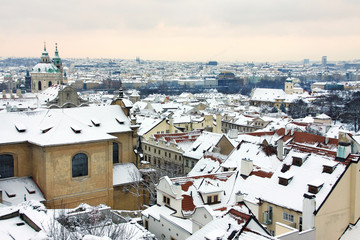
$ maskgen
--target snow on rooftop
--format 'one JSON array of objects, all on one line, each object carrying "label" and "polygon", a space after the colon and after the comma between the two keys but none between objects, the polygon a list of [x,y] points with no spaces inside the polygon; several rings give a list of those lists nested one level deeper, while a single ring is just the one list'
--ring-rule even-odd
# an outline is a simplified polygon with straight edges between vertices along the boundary
[{"label": "snow on rooftop", "polygon": [[[2,123],[0,126],[0,143],[10,143],[29,142],[41,146],[57,145],[107,140],[116,139],[108,133],[127,132],[131,131],[130,122],[119,106],[115,105],[110,106],[94,107],[68,108],[66,109],[41,109],[30,112],[0,112],[0,120]],[[26,125],[26,131],[19,132],[13,123]],[[102,124],[95,128],[92,120],[95,116]],[[118,123],[115,118],[121,119],[123,124]]]},{"label": "snow on rooftop", "polygon": [[2,191],[2,196],[3,204],[8,205],[15,205],[21,203],[25,201],[33,200],[40,201],[46,201],[42,193],[33,180],[29,177],[24,177],[22,178],[8,178],[0,180],[0,188]]},{"label": "snow on rooftop", "polygon": [[[331,174],[323,172],[323,165],[334,162],[334,158],[314,153],[310,154],[305,162],[300,166],[292,165],[292,156],[298,154],[298,150],[291,150],[283,162],[285,164],[291,165],[290,169],[283,174],[281,166],[276,170],[270,179],[260,177],[253,175],[249,176],[246,180],[236,185],[237,187],[236,191],[240,191],[247,194],[249,199],[253,199],[258,198],[271,203],[301,212],[302,212],[303,198],[304,193],[309,194],[308,189],[308,184],[319,179],[323,180],[323,185],[319,192],[316,195],[316,209],[318,209],[335,184],[336,182],[345,170],[346,166],[343,164],[339,164]],[[292,177],[292,179],[287,186],[279,184],[279,177],[288,179]]]},{"label": "snow on rooftop", "polygon": [[139,171],[133,163],[126,163],[122,164],[115,164],[113,167],[113,186],[128,184],[140,181],[142,180],[141,175]]}]

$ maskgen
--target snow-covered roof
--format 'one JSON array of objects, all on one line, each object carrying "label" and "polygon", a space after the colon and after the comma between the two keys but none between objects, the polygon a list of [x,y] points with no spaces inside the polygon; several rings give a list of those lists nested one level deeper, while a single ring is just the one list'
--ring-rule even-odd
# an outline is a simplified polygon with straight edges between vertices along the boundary
[{"label": "snow-covered roof", "polygon": [[138,182],[142,180],[141,175],[141,174],[137,168],[133,163],[125,163],[123,164],[115,164],[113,167],[113,186],[128,184]]},{"label": "snow-covered roof", "polygon": [[224,135],[224,134],[215,133],[209,132],[204,131],[191,146],[188,151],[184,153],[184,156],[196,159],[200,159],[203,155],[204,151],[206,151],[210,150],[210,148],[215,146],[220,140]]},{"label": "snow-covered roof", "polygon": [[153,118],[149,117],[141,118],[137,117],[137,122],[140,123],[140,126],[138,130],[138,135],[142,136],[143,135],[150,131],[152,129],[164,120],[165,119]]},{"label": "snow-covered roof", "polygon": [[254,220],[253,216],[248,212],[244,212],[244,210],[238,207],[234,207],[225,214],[220,218],[216,218],[207,224],[187,239],[192,240],[201,240],[206,239],[210,240],[225,239],[233,239],[236,235],[236,239],[245,240],[263,239],[266,240],[270,239],[270,235],[262,228],[258,222]]},{"label": "snow-covered roof", "polygon": [[251,98],[252,101],[257,101],[274,102],[278,99],[285,99],[287,94],[281,89],[277,89],[259,88],[255,88],[253,91]]},{"label": "snow-covered roof", "polygon": [[0,180],[0,188],[2,191],[2,200],[4,205],[15,205],[25,201],[33,200],[40,201],[46,201],[42,193],[35,182],[29,177],[24,177],[22,178],[8,178]]},{"label": "snow-covered roof", "polygon": [[[299,155],[302,148],[298,148],[294,147],[284,159],[283,163],[291,167],[287,170],[283,170],[286,168],[279,166],[270,179],[254,175],[250,175],[246,180],[235,185],[239,188],[237,190],[248,194],[247,197],[253,199],[257,198],[274,204],[280,206],[297,211],[302,212],[303,202],[303,197],[304,193],[312,195],[312,193],[308,191],[308,185],[314,184],[319,186],[319,181],[322,187],[316,195],[316,209],[319,208],[343,173],[346,168],[346,164],[338,164],[335,169],[331,174],[323,172],[323,165],[329,165],[333,162],[336,162],[333,156],[329,156],[322,153],[309,150],[307,159],[303,162],[301,166],[292,165],[293,157]],[[290,179],[288,185],[279,184],[279,177],[281,178]]]},{"label": "snow-covered roof", "polygon": [[[29,142],[41,146],[69,144],[107,140],[116,139],[108,133],[114,133],[127,132],[131,131],[130,122],[119,106],[115,105],[110,106],[90,107],[59,109],[37,110],[30,112],[4,112],[0,113],[0,120],[2,123],[0,126],[0,143],[10,143]],[[14,126],[19,123],[25,126],[25,131],[20,131]],[[92,120],[96,118],[100,125],[95,126]]]},{"label": "snow-covered roof", "polygon": [[31,73],[60,73],[59,69],[52,63],[37,63],[32,69]]}]

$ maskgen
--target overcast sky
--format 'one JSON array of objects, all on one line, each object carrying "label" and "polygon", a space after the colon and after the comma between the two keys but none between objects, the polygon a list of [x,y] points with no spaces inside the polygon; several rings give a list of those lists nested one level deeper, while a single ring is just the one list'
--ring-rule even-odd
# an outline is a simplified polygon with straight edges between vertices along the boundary
[{"label": "overcast sky", "polygon": [[56,41],[61,58],[69,58],[76,57],[133,59],[138,56],[142,59],[186,61],[237,61],[246,62],[300,60],[308,58],[312,61],[320,61],[322,56],[327,55],[329,60],[345,60],[360,59],[360,0],[82,0],[2,0],[0,18],[0,56],[33,57],[40,57],[44,40],[52,58]]}]

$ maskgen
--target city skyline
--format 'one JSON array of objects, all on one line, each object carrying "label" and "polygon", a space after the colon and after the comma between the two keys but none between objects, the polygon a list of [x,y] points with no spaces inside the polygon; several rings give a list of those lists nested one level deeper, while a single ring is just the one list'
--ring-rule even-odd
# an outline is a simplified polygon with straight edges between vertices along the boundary
[{"label": "city skyline", "polygon": [[328,2],[323,0],[294,2],[279,0],[269,2],[264,0],[247,1],[219,1],[211,0],[194,2],[189,0],[173,1],[166,0],[106,1],[63,1],[59,4],[54,1],[30,1],[17,0],[2,3],[2,17],[0,17],[0,55],[7,57],[38,57],[45,40],[48,52],[52,54],[57,42],[61,58],[109,58],[132,59],[138,56],[142,59],[180,61],[252,61],[256,62],[297,61],[304,59],[320,62],[322,56],[328,56],[329,61],[358,59],[360,36],[360,30],[356,27],[360,22],[360,2],[349,0]]}]

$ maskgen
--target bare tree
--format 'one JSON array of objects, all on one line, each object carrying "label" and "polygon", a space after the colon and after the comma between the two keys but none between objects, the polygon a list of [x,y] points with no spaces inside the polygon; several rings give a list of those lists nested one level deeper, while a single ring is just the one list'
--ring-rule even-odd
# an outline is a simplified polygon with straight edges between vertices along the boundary
[{"label": "bare tree", "polygon": [[93,207],[87,208],[79,207],[74,211],[69,213],[61,212],[58,217],[53,217],[47,226],[43,227],[45,231],[51,239],[58,240],[81,240],[85,235],[89,235],[101,237],[108,237],[112,239],[123,239],[121,240],[133,239],[136,233],[132,225],[125,223],[125,221],[116,215],[108,208],[104,208],[104,206],[99,206],[97,207]]}]

